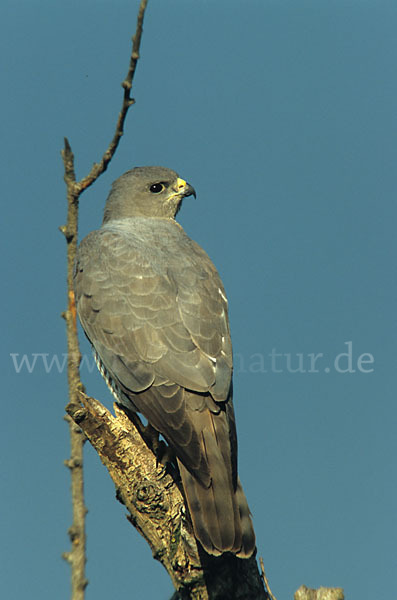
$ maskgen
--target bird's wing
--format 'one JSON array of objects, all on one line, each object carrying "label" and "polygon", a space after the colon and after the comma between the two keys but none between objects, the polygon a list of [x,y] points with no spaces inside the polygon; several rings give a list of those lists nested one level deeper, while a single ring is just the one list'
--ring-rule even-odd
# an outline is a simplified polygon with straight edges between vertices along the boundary
[{"label": "bird's wing", "polygon": [[179,267],[159,268],[149,257],[126,242],[125,237],[110,231],[98,231],[88,235],[79,247],[75,271],[75,289],[78,314],[86,334],[98,354],[103,365],[110,376],[122,389],[155,428],[159,430],[172,443],[184,465],[208,484],[209,472],[203,455],[201,434],[195,425],[195,411],[202,412],[206,407],[213,414],[219,414],[223,407],[214,401],[227,401],[230,396],[232,360],[226,298],[219,276],[207,255],[196,244],[192,244],[188,259],[182,252]]}]

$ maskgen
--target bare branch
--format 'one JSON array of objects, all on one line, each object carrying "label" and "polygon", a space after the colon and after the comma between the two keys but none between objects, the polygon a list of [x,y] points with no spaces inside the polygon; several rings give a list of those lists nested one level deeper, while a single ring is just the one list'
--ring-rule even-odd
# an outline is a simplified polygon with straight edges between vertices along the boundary
[{"label": "bare branch", "polygon": [[99,163],[94,163],[90,173],[79,182],[79,188],[81,192],[88,188],[106,169],[116,150],[123,133],[125,119],[129,108],[136,102],[131,96],[132,83],[139,57],[140,46],[143,29],[143,20],[148,0],[141,0],[137,20],[136,32],[132,39],[132,49],[127,76],[121,84],[124,90],[123,100],[121,110],[118,116],[115,133],[108,147]]},{"label": "bare branch", "polygon": [[159,560],[168,572],[180,598],[190,598],[218,600],[226,598],[267,600],[254,556],[247,560],[226,554],[216,558],[208,555],[197,546],[179,484],[158,462],[127,415],[118,406],[114,405],[115,417],[96,400],[81,393],[80,397],[83,407],[73,404],[67,405],[67,412],[79,424],[109,472],[115,484],[117,497],[129,511],[128,519],[149,543],[155,559]]},{"label": "bare branch", "polygon": [[73,271],[77,249],[79,196],[104,172],[115,153],[121,138],[127,113],[134,102],[131,96],[132,84],[138,60],[147,0],[141,0],[127,76],[122,83],[124,92],[121,110],[118,116],[114,135],[100,162],[94,165],[89,174],[77,183],[75,173],[73,152],[66,137],[62,154],[68,206],[67,223],[59,228],[67,241],[67,286],[68,294],[67,309],[63,314],[67,325],[69,403],[66,408],[71,440],[71,457],[65,463],[71,471],[73,512],[73,523],[70,529],[71,550],[62,556],[70,563],[72,572],[72,600],[83,600],[87,583],[85,576],[85,519],[86,511],[83,492],[83,443],[88,438],[115,482],[117,498],[129,511],[128,519],[149,543],[154,557],[164,565],[177,591],[172,598],[211,600],[230,598],[237,600],[275,600],[270,590],[261,558],[262,578],[255,557],[246,560],[227,554],[217,557],[207,555],[196,543],[178,478],[170,474],[159,464],[150,446],[150,440],[136,419],[131,419],[115,404],[115,417],[96,400],[85,395],[79,369],[81,358],[78,341],[75,299],[73,289]]},{"label": "bare branch", "polygon": [[73,600],[84,600],[85,589],[88,583],[85,577],[85,565],[86,561],[85,552],[86,541],[85,524],[85,518],[87,511],[84,501],[83,478],[83,446],[86,438],[80,427],[78,427],[68,414],[64,418],[69,422],[71,446],[71,458],[65,461],[65,465],[70,469],[71,475],[71,486],[73,513],[73,523],[68,532],[72,546],[72,551],[63,554],[63,558],[69,562],[71,566]]},{"label": "bare branch", "polygon": [[[123,132],[124,122],[129,108],[133,103],[130,93],[138,59],[143,26],[143,19],[148,0],[141,0],[128,73],[122,85],[124,89],[122,108],[117,121],[115,135],[99,163],[94,165],[90,173],[79,182],[76,182],[73,151],[66,137],[62,154],[64,166],[64,178],[67,188],[67,224],[59,227],[67,242],[67,280],[68,308],[63,314],[66,324],[68,355],[68,370],[69,404],[81,410],[79,394],[84,388],[81,382],[79,368],[81,357],[78,340],[77,329],[75,300],[73,288],[73,271],[77,249],[79,196],[88,187],[105,171],[116,150]],[[70,468],[71,474],[73,512],[73,523],[69,531],[72,546],[70,551],[62,555],[71,564],[72,600],[83,600],[87,583],[85,575],[85,517],[86,511],[83,490],[83,450],[84,436],[71,418],[67,417],[70,429],[71,455],[66,464]]]}]

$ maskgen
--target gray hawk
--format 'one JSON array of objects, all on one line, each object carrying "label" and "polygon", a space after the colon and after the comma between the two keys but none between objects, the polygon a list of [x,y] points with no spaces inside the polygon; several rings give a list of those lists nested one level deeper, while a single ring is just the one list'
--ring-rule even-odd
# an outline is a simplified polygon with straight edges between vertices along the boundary
[{"label": "gray hawk", "polygon": [[173,171],[162,167],[137,167],[127,172],[114,182],[106,203],[102,227],[86,236],[78,248],[74,277],[77,312],[85,333],[93,347],[98,366],[118,402],[129,410],[140,412],[152,427],[163,436],[175,453],[195,535],[205,550],[214,556],[230,551],[243,559],[251,556],[255,548],[255,538],[249,508],[237,474],[237,442],[232,397],[232,355],[226,295],[217,270],[203,249],[188,237],[175,218],[184,197],[196,194],[194,189]]}]

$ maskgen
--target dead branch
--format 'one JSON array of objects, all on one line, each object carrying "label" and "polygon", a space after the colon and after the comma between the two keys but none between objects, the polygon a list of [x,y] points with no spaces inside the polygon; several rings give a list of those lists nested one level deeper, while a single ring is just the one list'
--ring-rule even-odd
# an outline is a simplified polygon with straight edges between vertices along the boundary
[{"label": "dead branch", "polygon": [[118,406],[114,405],[115,417],[96,400],[80,393],[81,405],[69,404],[66,411],[82,429],[106,467],[115,484],[117,497],[129,511],[128,519],[150,544],[154,558],[160,561],[168,572],[180,598],[220,600],[226,598],[242,600],[247,598],[268,600],[259,574],[255,557],[245,560],[228,554],[217,558],[208,555],[199,548],[193,534],[183,496],[177,480],[165,471],[164,467],[158,463],[154,454],[148,447],[132,422]]},{"label": "dead branch", "polygon": [[[114,136],[99,163],[94,165],[89,174],[79,182],[76,182],[73,151],[66,137],[62,155],[64,166],[64,178],[67,188],[67,225],[59,227],[67,242],[67,277],[68,309],[62,314],[66,321],[66,327],[68,354],[68,374],[69,402],[74,406],[80,406],[79,392],[84,389],[80,379],[79,367],[81,359],[77,334],[76,311],[73,289],[73,271],[77,247],[78,231],[78,215],[79,197],[106,169],[116,150],[123,132],[124,123],[128,110],[133,103],[131,96],[132,83],[138,60],[143,27],[143,19],[148,0],[141,0],[138,14],[136,30],[133,41],[128,73],[122,84],[124,91],[122,106],[117,122]],[[71,455],[66,464],[70,468],[71,476],[73,512],[73,523],[69,531],[71,542],[71,550],[63,555],[71,566],[72,600],[84,600],[85,590],[87,583],[85,572],[86,555],[85,520],[86,509],[84,503],[83,480],[83,451],[84,435],[69,417]]]},{"label": "dead branch", "polygon": [[85,518],[87,511],[84,501],[83,460],[83,445],[86,438],[80,428],[69,415],[65,415],[65,419],[69,424],[70,433],[71,453],[71,458],[65,461],[65,465],[70,469],[71,475],[71,488],[73,515],[73,523],[68,532],[72,547],[71,551],[63,553],[63,557],[71,566],[72,588],[73,592],[72,596],[73,600],[83,600],[88,581],[85,576],[85,565],[86,561],[85,550],[86,545]]},{"label": "dead branch", "polygon": [[115,417],[96,400],[85,395],[79,369],[81,359],[77,332],[76,311],[73,288],[73,271],[77,247],[79,198],[83,191],[93,184],[106,169],[115,153],[122,135],[127,112],[134,103],[131,90],[138,60],[147,0],[141,0],[127,76],[122,83],[123,100],[113,137],[99,162],[94,164],[89,174],[76,182],[73,151],[66,137],[62,155],[64,166],[64,178],[67,188],[67,223],[60,228],[67,242],[67,275],[68,307],[64,314],[67,335],[69,402],[66,408],[71,438],[71,458],[65,462],[71,471],[73,512],[73,523],[69,531],[72,547],[63,557],[70,563],[72,574],[72,600],[83,600],[87,583],[85,576],[85,508],[83,490],[83,444],[87,438],[99,455],[115,483],[117,499],[128,508],[128,519],[143,536],[151,547],[154,557],[165,566],[177,591],[173,597],[182,599],[219,600],[226,598],[238,600],[274,600],[262,565],[262,578],[259,572],[255,556],[246,560],[227,554],[217,557],[209,556],[197,545],[177,476],[169,474],[157,461],[154,454],[132,420],[115,404]]}]

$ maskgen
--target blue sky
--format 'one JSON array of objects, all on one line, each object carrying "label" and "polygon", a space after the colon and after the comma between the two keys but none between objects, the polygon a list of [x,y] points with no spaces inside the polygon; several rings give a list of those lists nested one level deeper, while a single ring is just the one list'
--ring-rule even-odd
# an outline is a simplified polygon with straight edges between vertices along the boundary
[{"label": "blue sky", "polygon": [[[396,293],[395,258],[397,114],[397,4],[384,0],[260,0],[235,1],[151,0],[147,13],[141,54],[133,94],[138,103],[131,109],[118,154],[104,177],[82,196],[80,236],[99,226],[110,183],[133,165],[160,164],[175,169],[196,188],[199,197],[186,200],[179,219],[189,235],[203,246],[217,265],[228,293],[235,356],[235,399],[240,447],[239,470],[254,517],[259,551],[277,600],[291,598],[298,586],[343,586],[348,600],[389,599],[395,588],[396,550]],[[138,1],[3,1],[1,26],[2,112],[3,251],[2,335],[3,401],[1,444],[2,481],[1,510],[0,593],[9,599],[69,598],[69,570],[60,556],[69,546],[66,530],[70,526],[69,474],[61,462],[68,456],[68,431],[62,417],[67,398],[66,374],[61,367],[66,349],[61,311],[65,308],[65,243],[57,228],[65,221],[66,208],[60,150],[66,134],[75,153],[77,174],[80,178],[101,155],[112,134],[121,99],[121,83],[127,68]],[[137,532],[127,523],[122,506],[115,500],[113,484],[92,450],[86,446],[86,501],[88,508],[87,600],[123,596],[139,599],[166,598],[173,592],[168,577]],[[85,367],[82,374],[89,393],[111,406],[110,396],[97,371]],[[46,365],[42,356],[61,360],[60,367]],[[83,350],[91,362],[88,346],[83,340]]]}]

